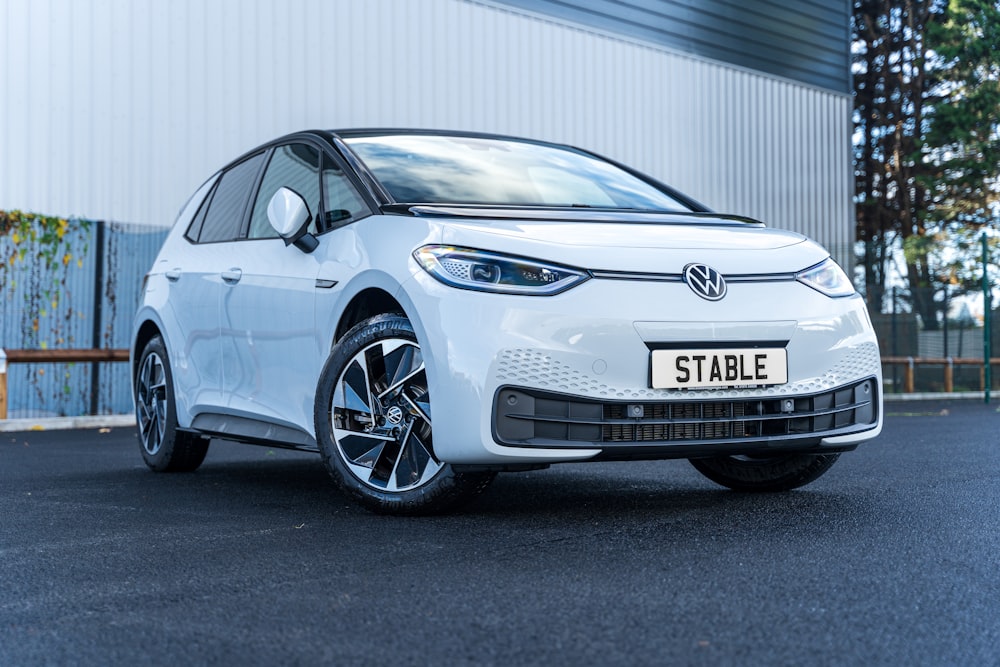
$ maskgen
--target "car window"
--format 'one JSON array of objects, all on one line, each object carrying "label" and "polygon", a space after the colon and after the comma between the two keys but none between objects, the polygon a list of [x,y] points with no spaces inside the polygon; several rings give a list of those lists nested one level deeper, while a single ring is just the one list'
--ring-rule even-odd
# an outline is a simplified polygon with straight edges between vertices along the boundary
[{"label": "car window", "polygon": [[571,202],[592,206],[614,208],[617,204],[608,194],[592,181],[565,170],[548,167],[527,167],[526,174],[533,184],[538,197],[539,201],[547,205],[558,206]]},{"label": "car window", "polygon": [[239,236],[248,195],[256,179],[264,153],[258,153],[224,172],[213,194],[198,236],[198,243],[207,243],[234,240]]},{"label": "car window", "polygon": [[319,173],[320,155],[317,149],[307,144],[295,143],[277,147],[274,151],[262,180],[252,214],[248,235],[249,239],[277,238],[278,234],[270,224],[267,214],[267,207],[272,197],[279,188],[286,187],[298,193],[306,202],[313,217],[310,222],[308,232],[316,234],[315,216],[320,206],[320,192]]},{"label": "car window", "polygon": [[326,229],[332,229],[343,225],[352,220],[365,215],[369,212],[367,207],[350,182],[346,174],[337,163],[327,156],[324,160],[322,180],[324,191],[324,223]]},{"label": "car window", "polygon": [[612,163],[573,148],[513,139],[446,135],[364,134],[343,139],[397,203],[466,204],[615,208],[657,211],[689,211],[689,207],[653,184]]},{"label": "car window", "polygon": [[212,188],[202,202],[197,212],[185,233],[185,237],[189,240],[195,243],[199,242],[199,238],[210,203],[214,194],[214,188]]},{"label": "car window", "polygon": [[174,224],[187,224],[185,237],[196,242],[205,216],[214,186],[220,174],[216,173],[210,178],[196,191],[191,196],[182,208],[177,217]]}]

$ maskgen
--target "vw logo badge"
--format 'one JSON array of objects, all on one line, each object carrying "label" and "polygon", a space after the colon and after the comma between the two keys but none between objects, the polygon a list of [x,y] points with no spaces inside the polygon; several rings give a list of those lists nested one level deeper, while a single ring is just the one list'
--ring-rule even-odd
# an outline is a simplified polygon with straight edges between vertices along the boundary
[{"label": "vw logo badge", "polygon": [[722,275],[716,270],[704,264],[692,263],[684,267],[683,276],[684,280],[695,294],[709,301],[719,301],[727,294],[727,285]]},{"label": "vw logo badge", "polygon": [[386,412],[386,418],[389,423],[393,425],[399,425],[403,420],[404,414],[401,408],[397,406],[391,406]]}]

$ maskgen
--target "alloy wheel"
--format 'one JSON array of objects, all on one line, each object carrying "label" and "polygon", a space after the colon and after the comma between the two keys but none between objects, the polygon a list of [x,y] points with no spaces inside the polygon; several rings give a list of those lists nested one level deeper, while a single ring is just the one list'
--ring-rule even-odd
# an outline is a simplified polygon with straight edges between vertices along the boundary
[{"label": "alloy wheel", "polygon": [[337,380],[332,401],[332,422],[337,451],[352,474],[363,483],[380,491],[401,492],[417,488],[429,482],[444,467],[433,454],[431,415],[425,368],[419,346],[412,341],[402,338],[388,338],[369,345],[352,357]]},{"label": "alloy wheel", "polygon": [[146,452],[150,455],[156,455],[162,446],[166,427],[166,377],[162,360],[156,352],[150,352],[144,359],[136,380],[136,409],[140,440]]}]

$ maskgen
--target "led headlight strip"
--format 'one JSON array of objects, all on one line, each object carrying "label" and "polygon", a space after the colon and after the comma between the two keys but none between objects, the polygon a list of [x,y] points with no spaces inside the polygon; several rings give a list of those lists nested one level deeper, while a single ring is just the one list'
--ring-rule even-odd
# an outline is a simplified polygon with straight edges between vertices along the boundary
[{"label": "led headlight strip", "polygon": [[527,258],[467,248],[438,245],[428,245],[417,249],[413,255],[422,268],[444,284],[458,288],[497,293],[548,296],[560,293],[588,279],[589,275],[586,271]]}]

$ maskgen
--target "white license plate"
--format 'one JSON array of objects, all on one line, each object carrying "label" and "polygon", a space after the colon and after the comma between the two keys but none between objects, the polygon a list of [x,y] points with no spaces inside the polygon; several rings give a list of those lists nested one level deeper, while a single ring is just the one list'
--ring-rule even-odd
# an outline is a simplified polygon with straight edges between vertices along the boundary
[{"label": "white license plate", "polygon": [[754,386],[783,384],[787,382],[787,354],[785,348],[765,348],[755,349],[736,348],[724,349],[653,350],[651,358],[651,387],[673,389]]}]

